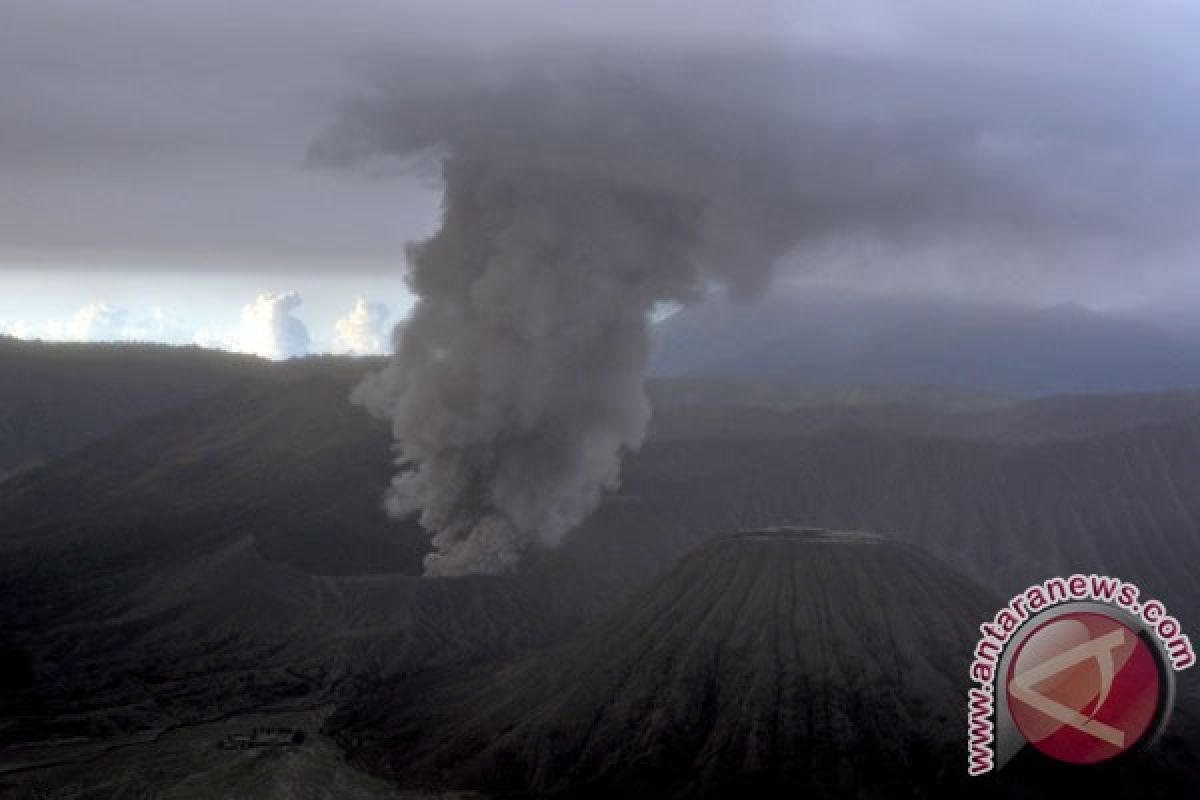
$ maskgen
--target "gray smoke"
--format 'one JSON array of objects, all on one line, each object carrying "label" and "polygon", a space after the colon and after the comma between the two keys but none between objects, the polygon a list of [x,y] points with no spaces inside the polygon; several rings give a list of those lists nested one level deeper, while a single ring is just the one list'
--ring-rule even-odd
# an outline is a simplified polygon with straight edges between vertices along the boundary
[{"label": "gray smoke", "polygon": [[359,387],[354,399],[393,425],[399,470],[388,493],[387,508],[398,517],[418,513],[436,548],[425,564],[430,575],[509,571],[535,545],[555,545],[618,484],[621,455],[640,446],[650,413],[643,387],[651,314],[659,303],[691,303],[714,285],[750,296],[767,282],[774,265],[796,245],[859,236],[909,243],[960,229],[975,238],[1025,242],[1094,234],[1112,227],[1105,210],[1067,202],[1054,190],[1062,175],[1027,175],[996,168],[987,145],[990,132],[1005,126],[1002,116],[970,95],[937,110],[937,126],[922,111],[899,113],[894,98],[878,98],[882,124],[841,103],[845,95],[872,90],[871,73],[826,91],[794,63],[773,71],[758,64],[726,64],[719,56],[657,70],[614,61],[557,63],[470,72],[434,65],[409,69],[425,81],[417,87],[389,85],[357,100],[312,151],[314,162],[378,162],[379,157],[443,153],[444,208],[441,228],[430,239],[410,246],[408,282],[419,303],[397,337],[394,361]]},{"label": "gray smoke", "polygon": [[425,564],[430,575],[509,571],[533,544],[554,545],[618,484],[621,454],[640,445],[650,414],[642,382],[649,351],[649,317],[659,303],[692,301],[710,282],[749,291],[762,282],[790,239],[772,195],[777,185],[767,152],[730,152],[721,140],[721,128],[682,105],[637,83],[606,75],[553,79],[516,76],[507,85],[438,97],[436,103],[408,97],[364,103],[321,146],[326,150],[363,145],[399,155],[440,144],[450,148],[443,164],[444,210],[441,228],[431,239],[410,246],[408,282],[419,301],[398,338],[393,363],[359,387],[354,398],[393,425],[400,469],[388,493],[387,508],[397,516],[418,513],[436,548]]}]

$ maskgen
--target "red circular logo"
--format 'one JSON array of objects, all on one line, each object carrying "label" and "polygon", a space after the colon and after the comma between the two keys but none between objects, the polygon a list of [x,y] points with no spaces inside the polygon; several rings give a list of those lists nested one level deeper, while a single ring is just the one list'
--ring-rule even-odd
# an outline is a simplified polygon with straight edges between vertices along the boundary
[{"label": "red circular logo", "polygon": [[1098,612],[1069,612],[1041,624],[1020,645],[1009,665],[1006,686],[1010,716],[1025,739],[1044,754],[1068,763],[1089,764],[1107,760],[1128,751],[1140,742],[1156,719],[1163,694],[1157,656],[1137,633],[1119,620]]}]

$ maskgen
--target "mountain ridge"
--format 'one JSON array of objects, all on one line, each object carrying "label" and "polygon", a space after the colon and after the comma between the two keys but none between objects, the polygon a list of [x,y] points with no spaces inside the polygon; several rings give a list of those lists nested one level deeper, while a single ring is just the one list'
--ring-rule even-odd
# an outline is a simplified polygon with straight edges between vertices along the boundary
[{"label": "mountain ridge", "polygon": [[663,377],[722,377],[744,379],[797,379],[816,384],[935,385],[975,391],[1026,396],[1078,393],[1111,393],[1200,387],[1200,340],[1126,314],[1093,311],[1077,305],[1035,307],[959,301],[919,295],[901,296],[842,290],[780,286],[756,304],[739,303],[719,293],[658,323],[651,373]]}]

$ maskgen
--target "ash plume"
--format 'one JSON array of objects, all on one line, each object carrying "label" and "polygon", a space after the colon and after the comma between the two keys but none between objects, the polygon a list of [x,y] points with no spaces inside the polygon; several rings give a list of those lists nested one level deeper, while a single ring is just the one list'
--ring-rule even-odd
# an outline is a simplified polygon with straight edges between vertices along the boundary
[{"label": "ash plume", "polygon": [[767,283],[775,265],[798,245],[867,239],[936,244],[943,231],[965,231],[977,239],[1037,242],[1106,229],[1105,211],[1065,206],[1052,179],[1000,171],[980,149],[981,137],[1004,124],[1003,114],[962,97],[952,123],[931,126],[923,112],[893,114],[883,126],[843,107],[846,85],[829,91],[795,60],[780,69],[729,63],[718,56],[656,69],[634,59],[457,69],[438,64],[412,67],[410,85],[386,83],[352,103],[310,153],[313,163],[377,165],[380,158],[442,156],[443,224],[431,238],[409,246],[407,281],[419,301],[396,338],[394,360],[358,387],[353,399],[393,426],[398,469],[385,503],[394,516],[417,515],[435,545],[425,567],[433,576],[511,570],[534,545],[555,545],[618,484],[621,455],[640,446],[650,413],[642,382],[650,346],[649,317],[660,303],[690,304],[714,286],[749,297]]},{"label": "ash plume", "polygon": [[776,207],[769,152],[729,152],[712,122],[642,86],[612,77],[587,76],[570,79],[517,78],[504,87],[462,92],[427,104],[414,97],[367,102],[321,145],[327,152],[367,141],[369,149],[402,154],[441,144],[446,147],[442,228],[428,240],[410,246],[408,282],[418,301],[398,340],[393,362],[356,389],[355,400],[393,424],[399,469],[386,499],[394,515],[418,513],[436,548],[425,564],[430,575],[510,571],[532,545],[554,545],[618,484],[621,454],[639,446],[651,412],[642,385],[650,344],[649,317],[660,302],[690,302],[711,282],[749,291],[762,282],[790,239]]}]

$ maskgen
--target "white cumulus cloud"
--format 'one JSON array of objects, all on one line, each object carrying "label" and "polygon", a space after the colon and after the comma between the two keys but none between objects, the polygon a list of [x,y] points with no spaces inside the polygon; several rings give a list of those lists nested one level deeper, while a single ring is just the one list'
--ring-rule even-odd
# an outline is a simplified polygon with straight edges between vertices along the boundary
[{"label": "white cumulus cloud", "polygon": [[24,320],[0,320],[0,335],[10,336],[19,339],[31,339],[36,337],[37,333],[37,328],[32,324]]},{"label": "white cumulus cloud", "polygon": [[82,307],[66,319],[51,319],[36,323],[26,320],[0,321],[0,332],[21,339],[40,339],[50,341],[101,342],[135,341],[142,342],[185,343],[191,340],[194,334],[188,327],[159,308],[155,308],[149,313],[132,312],[125,308],[98,300]]},{"label": "white cumulus cloud", "polygon": [[234,349],[272,359],[284,359],[302,356],[308,353],[311,340],[305,324],[291,314],[302,302],[297,291],[261,294],[251,303],[242,308],[242,326]]},{"label": "white cumulus cloud", "polygon": [[185,322],[156,307],[148,314],[133,314],[127,319],[123,332],[123,338],[145,342],[159,342],[171,344],[186,344],[195,336],[191,326]]},{"label": "white cumulus cloud", "polygon": [[126,329],[129,311],[102,301],[89,304],[80,309],[65,323],[50,323],[47,328],[50,338],[89,342],[117,341],[127,338]]},{"label": "white cumulus cloud", "polygon": [[344,317],[335,322],[336,342],[339,351],[356,355],[373,355],[389,352],[387,322],[389,312],[384,304],[368,302],[359,296],[353,309]]}]

